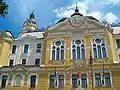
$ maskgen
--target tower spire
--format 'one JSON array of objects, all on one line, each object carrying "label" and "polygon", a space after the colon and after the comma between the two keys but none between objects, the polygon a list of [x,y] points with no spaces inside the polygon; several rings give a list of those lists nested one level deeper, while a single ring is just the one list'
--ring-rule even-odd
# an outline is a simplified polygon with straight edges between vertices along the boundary
[{"label": "tower spire", "polygon": [[78,13],[79,11],[78,7],[77,6],[77,2],[76,5],[75,13]]},{"label": "tower spire", "polygon": [[32,13],[31,13],[29,18],[30,18],[34,19],[35,18],[34,11],[33,9]]}]

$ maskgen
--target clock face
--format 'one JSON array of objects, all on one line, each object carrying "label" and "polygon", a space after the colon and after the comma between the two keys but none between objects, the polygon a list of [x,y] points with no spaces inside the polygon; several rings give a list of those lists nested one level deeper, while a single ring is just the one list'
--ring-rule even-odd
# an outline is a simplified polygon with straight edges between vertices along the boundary
[{"label": "clock face", "polygon": [[76,27],[80,27],[83,23],[84,22],[84,18],[78,15],[76,15],[70,18],[70,20],[71,24]]}]

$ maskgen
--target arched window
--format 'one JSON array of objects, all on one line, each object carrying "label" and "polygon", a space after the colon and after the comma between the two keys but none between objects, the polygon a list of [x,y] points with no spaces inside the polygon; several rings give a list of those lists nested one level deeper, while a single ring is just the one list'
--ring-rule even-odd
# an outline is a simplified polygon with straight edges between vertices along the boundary
[{"label": "arched window", "polygon": [[72,59],[84,59],[85,57],[85,47],[84,42],[81,38],[77,38],[73,40],[72,43],[72,50],[71,48],[72,52]]},{"label": "arched window", "polygon": [[99,37],[95,37],[94,39],[93,37],[92,44],[93,57],[96,58],[103,58],[107,57],[106,49],[106,45],[104,40],[102,39],[104,38]]},{"label": "arched window", "polygon": [[55,40],[52,44],[52,60],[64,60],[64,41],[60,39]]}]

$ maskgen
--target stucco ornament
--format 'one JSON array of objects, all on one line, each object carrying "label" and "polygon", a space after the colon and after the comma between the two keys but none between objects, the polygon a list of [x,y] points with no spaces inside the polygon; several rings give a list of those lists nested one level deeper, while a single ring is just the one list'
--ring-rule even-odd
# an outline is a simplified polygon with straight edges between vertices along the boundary
[{"label": "stucco ornament", "polygon": [[83,24],[84,20],[84,18],[82,16],[76,15],[70,18],[70,20],[71,24],[75,27],[79,27]]}]

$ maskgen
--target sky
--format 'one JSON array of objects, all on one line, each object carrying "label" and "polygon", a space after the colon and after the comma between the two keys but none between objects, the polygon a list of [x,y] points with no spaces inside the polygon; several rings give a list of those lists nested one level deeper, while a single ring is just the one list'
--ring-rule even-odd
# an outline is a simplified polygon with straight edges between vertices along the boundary
[{"label": "sky", "polygon": [[8,15],[5,16],[7,17],[0,17],[0,30],[7,30],[11,31],[15,38],[19,37],[18,36],[18,34],[22,29],[23,24],[26,19],[30,17],[29,16],[32,12],[34,9],[35,18],[37,22],[38,26],[38,28],[46,27],[47,25],[52,24],[54,25],[57,21],[63,17],[70,17],[74,12],[77,3],[77,6],[79,10],[79,12],[85,16],[92,16],[102,22],[102,21],[106,20],[107,22],[111,24],[114,23],[120,23],[120,0],[4,0],[9,6],[8,11]]}]

